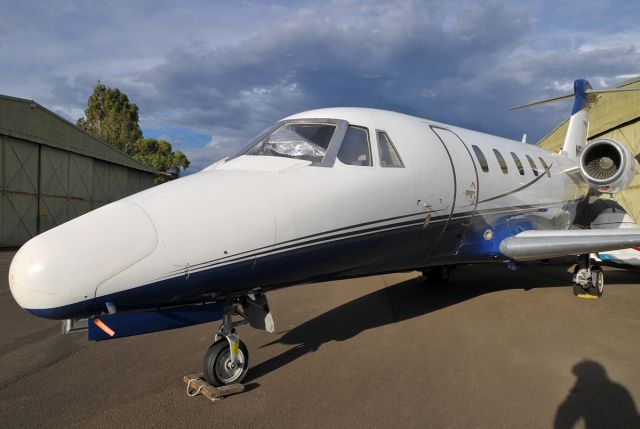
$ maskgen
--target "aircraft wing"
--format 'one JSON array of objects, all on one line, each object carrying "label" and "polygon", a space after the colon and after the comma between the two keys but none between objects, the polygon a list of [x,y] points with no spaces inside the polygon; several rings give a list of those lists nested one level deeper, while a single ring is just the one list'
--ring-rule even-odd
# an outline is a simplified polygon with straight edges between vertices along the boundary
[{"label": "aircraft wing", "polygon": [[601,229],[595,230],[547,230],[543,231],[535,230],[525,231],[503,240],[500,245],[500,251],[506,256],[513,260],[520,261],[525,261],[572,255],[609,251],[636,247],[640,247],[640,228],[623,228],[625,229],[610,230]]}]

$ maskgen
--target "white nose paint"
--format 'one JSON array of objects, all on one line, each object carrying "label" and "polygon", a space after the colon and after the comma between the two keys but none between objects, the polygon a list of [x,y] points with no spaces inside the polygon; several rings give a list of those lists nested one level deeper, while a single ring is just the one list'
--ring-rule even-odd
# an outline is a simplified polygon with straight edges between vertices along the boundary
[{"label": "white nose paint", "polygon": [[[269,246],[275,244],[276,222],[270,196],[265,189],[265,177],[259,172],[228,169],[212,171],[192,176],[189,181],[183,183],[188,186],[176,187],[147,199],[141,204],[153,220],[158,229],[162,246],[169,261],[177,267],[192,266],[205,261]],[[102,287],[99,294],[103,294]]]},{"label": "white nose paint", "polygon": [[123,200],[108,205],[86,214],[35,237],[26,243],[15,256],[9,269],[9,285],[14,298],[21,307],[31,310],[51,309],[93,299],[98,285],[150,254],[157,247],[157,234],[153,224],[143,209],[135,203]]}]

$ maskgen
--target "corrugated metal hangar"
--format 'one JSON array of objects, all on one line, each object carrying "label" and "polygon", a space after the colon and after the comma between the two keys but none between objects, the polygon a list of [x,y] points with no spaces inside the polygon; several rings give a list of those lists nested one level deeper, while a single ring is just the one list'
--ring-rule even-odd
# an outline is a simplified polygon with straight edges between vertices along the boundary
[{"label": "corrugated metal hangar", "polygon": [[[598,138],[611,138],[627,146],[634,155],[639,159],[640,149],[640,91],[630,91],[632,92],[613,93],[599,99],[595,105],[591,108],[590,115],[589,134],[588,138],[590,141]],[[636,176],[630,186],[625,190],[615,195],[613,199],[617,201],[637,223],[640,223],[640,176]],[[563,123],[539,141],[538,145],[547,150],[559,150],[562,146],[567,131],[568,117]],[[636,78],[615,87],[640,87],[640,79]]]},{"label": "corrugated metal hangar", "polygon": [[0,95],[0,247],[11,247],[20,246],[30,238],[53,227],[103,205],[152,186],[156,172],[105,142],[85,132],[66,120],[33,101]]}]

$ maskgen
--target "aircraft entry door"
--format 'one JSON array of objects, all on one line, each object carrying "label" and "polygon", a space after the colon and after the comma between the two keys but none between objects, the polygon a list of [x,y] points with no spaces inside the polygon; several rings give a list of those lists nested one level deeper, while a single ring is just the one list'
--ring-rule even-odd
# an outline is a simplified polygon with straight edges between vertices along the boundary
[{"label": "aircraft entry door", "polygon": [[454,181],[454,197],[449,220],[440,237],[429,254],[435,256],[448,256],[457,254],[464,235],[468,228],[470,218],[475,214],[478,198],[478,176],[476,166],[472,158],[470,149],[457,134],[447,129],[435,126],[430,127],[442,143],[450,158]]}]

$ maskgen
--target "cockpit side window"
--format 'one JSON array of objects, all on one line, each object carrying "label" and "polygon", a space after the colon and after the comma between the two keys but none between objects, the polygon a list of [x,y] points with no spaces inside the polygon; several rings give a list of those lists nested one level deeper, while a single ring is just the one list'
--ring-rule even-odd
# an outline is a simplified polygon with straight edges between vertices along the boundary
[{"label": "cockpit side window", "polygon": [[333,124],[311,123],[288,123],[278,128],[248,151],[245,155],[264,156],[276,156],[294,158],[306,160],[314,162],[322,162],[332,137],[337,127]]},{"label": "cockpit side window", "polygon": [[378,131],[377,134],[378,147],[380,160],[380,165],[383,167],[395,167],[399,168],[404,167],[404,165],[395,147],[388,136],[384,131]]},{"label": "cockpit side window", "polygon": [[337,155],[338,160],[347,165],[364,166],[372,166],[372,159],[369,138],[369,134],[366,128],[355,126],[349,126],[347,130]]}]

